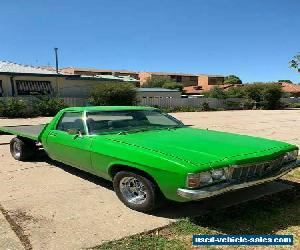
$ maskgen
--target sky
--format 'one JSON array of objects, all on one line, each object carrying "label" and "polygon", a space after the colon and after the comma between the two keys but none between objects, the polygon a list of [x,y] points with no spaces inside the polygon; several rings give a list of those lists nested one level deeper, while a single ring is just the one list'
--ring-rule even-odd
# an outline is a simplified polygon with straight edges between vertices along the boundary
[{"label": "sky", "polygon": [[276,81],[282,79],[289,79],[295,82],[300,82],[300,74],[289,68],[288,62],[300,49],[300,35],[299,20],[300,0],[133,0],[32,0],[28,1],[20,0],[12,0],[0,2],[0,59],[19,63],[35,65],[55,65],[53,47],[59,47],[59,67],[82,67],[108,69],[124,69],[140,71],[161,71],[228,75],[234,74],[240,77],[244,82],[267,81]]}]

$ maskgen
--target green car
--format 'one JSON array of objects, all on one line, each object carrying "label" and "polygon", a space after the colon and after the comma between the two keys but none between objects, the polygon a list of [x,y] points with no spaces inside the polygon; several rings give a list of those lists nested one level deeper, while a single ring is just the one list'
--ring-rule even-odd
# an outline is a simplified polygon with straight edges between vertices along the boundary
[{"label": "green car", "polygon": [[203,199],[230,191],[248,187],[275,180],[300,165],[300,161],[297,160],[298,150],[296,146],[283,142],[243,135],[191,128],[168,114],[163,114],[157,109],[149,107],[133,106],[104,106],[100,107],[86,107],[68,108],[60,111],[49,124],[36,126],[0,127],[1,134],[13,134],[18,136],[11,140],[11,154],[17,160],[29,160],[41,146],[52,159],[112,181],[116,194],[125,205],[135,210],[142,211],[149,211],[156,208],[166,199],[181,202]]}]

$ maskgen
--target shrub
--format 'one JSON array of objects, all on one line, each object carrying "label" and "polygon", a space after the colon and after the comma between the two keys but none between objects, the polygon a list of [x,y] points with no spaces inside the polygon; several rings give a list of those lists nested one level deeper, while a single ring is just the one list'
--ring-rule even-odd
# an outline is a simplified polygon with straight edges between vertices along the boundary
[{"label": "shrub", "polygon": [[162,112],[166,113],[170,113],[183,112],[198,112],[203,110],[200,108],[191,107],[187,106],[179,106],[181,107],[176,107],[162,108],[156,107],[159,108]]},{"label": "shrub", "polygon": [[211,110],[209,106],[209,103],[207,102],[203,102],[202,105],[201,109],[203,110],[201,111],[207,111]]},{"label": "shrub", "polygon": [[156,88],[161,88],[166,84],[176,84],[178,83],[168,77],[158,76],[152,76],[148,78],[147,79],[143,85],[143,87]]},{"label": "shrub", "polygon": [[300,103],[290,103],[286,105],[288,106],[286,107],[293,108],[300,108]]},{"label": "shrub", "polygon": [[229,88],[226,92],[227,99],[228,98],[243,98],[245,95],[244,87],[233,87]]},{"label": "shrub", "polygon": [[245,90],[245,95],[244,97],[249,100],[253,100],[251,101],[259,103],[263,100],[262,95],[263,84],[249,84],[245,87],[244,92]]},{"label": "shrub", "polygon": [[240,78],[234,75],[231,75],[227,76],[224,80],[223,84],[242,84],[242,82]]},{"label": "shrub", "polygon": [[290,80],[278,80],[278,82],[283,82],[290,83],[294,83]]},{"label": "shrub", "polygon": [[133,105],[136,101],[136,91],[134,85],[130,83],[118,82],[103,82],[98,85],[92,89],[91,94],[89,101],[92,105],[110,105],[114,106],[121,105]]},{"label": "shrub", "polygon": [[213,98],[224,99],[226,98],[226,94],[223,89],[222,89],[218,87],[215,87],[212,89],[208,92],[207,91],[205,95],[208,97]]},{"label": "shrub", "polygon": [[68,107],[67,106],[62,99],[54,98],[49,98],[45,99],[42,99],[38,101],[36,105],[35,104],[33,110],[34,110],[36,115],[39,116],[53,116],[57,114],[57,112],[64,108]]},{"label": "shrub", "polygon": [[255,102],[253,100],[249,99],[243,99],[241,105],[242,108],[246,110],[249,109],[254,109],[255,105]]},{"label": "shrub", "polygon": [[265,109],[277,109],[281,107],[281,103],[280,100],[283,95],[282,87],[279,85],[269,84],[258,83],[254,84],[250,84],[245,87],[245,94],[246,98],[252,100],[257,107]]},{"label": "shrub", "polygon": [[276,109],[281,108],[282,104],[280,100],[283,94],[282,87],[278,85],[270,84],[266,84],[263,89],[262,92],[262,107],[266,109]]},{"label": "shrub", "polygon": [[4,108],[5,110],[5,105],[3,101],[0,101],[0,117],[3,116]]},{"label": "shrub", "polygon": [[7,100],[7,101],[4,105],[2,113],[3,113],[3,116],[12,118],[25,117],[27,114],[27,104],[23,100],[19,100],[14,98],[11,98]]},{"label": "shrub", "polygon": [[181,91],[182,91],[183,87],[183,85],[179,83],[175,82],[167,82],[163,84],[162,87],[168,89],[177,89]]}]

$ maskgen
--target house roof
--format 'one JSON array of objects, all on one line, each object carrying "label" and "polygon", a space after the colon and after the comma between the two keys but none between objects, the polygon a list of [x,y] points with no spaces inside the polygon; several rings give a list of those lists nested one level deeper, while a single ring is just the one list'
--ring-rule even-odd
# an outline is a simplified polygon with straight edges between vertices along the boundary
[{"label": "house roof", "polygon": [[80,78],[83,79],[95,79],[112,80],[118,81],[131,82],[138,82],[140,81],[132,77],[128,76],[122,76],[106,75],[101,75],[101,74],[99,75],[92,76],[86,75],[80,75]]},{"label": "house roof", "polygon": [[223,78],[226,76],[222,75],[218,75],[206,74],[197,74],[197,76],[203,76],[214,77],[218,77]]},{"label": "house roof", "polygon": [[188,86],[183,88],[183,92],[186,94],[199,94],[203,92],[203,91],[201,86]]},{"label": "house roof", "polygon": [[183,91],[187,94],[198,94],[203,93],[207,91],[209,91],[214,88],[217,87],[224,90],[234,87],[238,87],[245,86],[242,84],[223,84],[221,85],[210,85],[206,86],[205,90],[201,87],[203,86],[188,86],[183,88]]},{"label": "house roof", "polygon": [[284,92],[293,93],[300,93],[300,86],[299,84],[295,84],[284,82],[279,82],[280,86],[281,85]]},{"label": "house roof", "polygon": [[126,70],[119,70],[103,69],[87,68],[68,67],[67,68],[63,68],[62,67],[61,72],[66,72],[70,73],[71,72],[73,73],[77,71],[78,72],[93,72],[97,73],[114,72],[123,73],[134,74],[138,74],[139,72],[132,71]]},{"label": "house roof", "polygon": [[37,67],[32,66],[28,65],[19,64],[7,61],[0,61],[0,74],[3,73],[9,73],[26,74],[30,74],[49,75],[56,75],[58,74],[54,71],[43,68]]},{"label": "house roof", "polygon": [[144,72],[147,73],[154,75],[167,75],[182,76],[193,76],[197,77],[198,76],[197,74],[187,73],[170,72],[146,72],[148,71]]},{"label": "house roof", "polygon": [[66,73],[71,73],[73,74],[77,72],[88,72],[101,73],[110,72],[115,73],[134,74],[147,73],[152,75],[156,75],[169,76],[169,75],[176,76],[193,76],[195,77],[200,76],[219,77],[225,77],[222,75],[214,75],[195,73],[190,73],[170,72],[157,72],[145,71],[141,71],[121,70],[104,69],[88,68],[68,67],[61,69],[61,72]]}]

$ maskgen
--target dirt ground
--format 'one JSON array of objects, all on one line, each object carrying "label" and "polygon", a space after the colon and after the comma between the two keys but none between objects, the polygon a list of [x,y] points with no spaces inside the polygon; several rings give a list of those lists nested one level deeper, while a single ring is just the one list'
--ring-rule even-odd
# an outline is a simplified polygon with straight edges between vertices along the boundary
[{"label": "dirt ground", "polygon": [[[159,213],[150,215],[136,212],[127,208],[118,200],[113,191],[111,183],[64,165],[53,162],[42,154],[32,162],[16,162],[9,154],[9,142],[12,136],[0,136],[0,205],[1,211],[4,216],[0,217],[0,249],[1,247],[1,237],[8,247],[8,241],[12,241],[11,245],[15,244],[17,249],[16,237],[8,231],[11,227],[20,240],[24,249],[76,249],[92,247],[106,241],[149,230],[166,225],[177,218],[186,216],[187,210],[199,212],[201,206],[197,203],[192,205],[187,209],[182,205],[172,204]],[[217,130],[266,137],[286,141],[300,146],[300,110],[282,110],[278,111],[237,111],[186,113],[177,113],[173,115],[182,120],[185,124],[192,125],[198,128]],[[37,118],[35,119],[0,119],[0,126],[11,125],[39,124],[47,122],[51,118]],[[215,204],[222,203],[222,200],[217,200]]]}]

